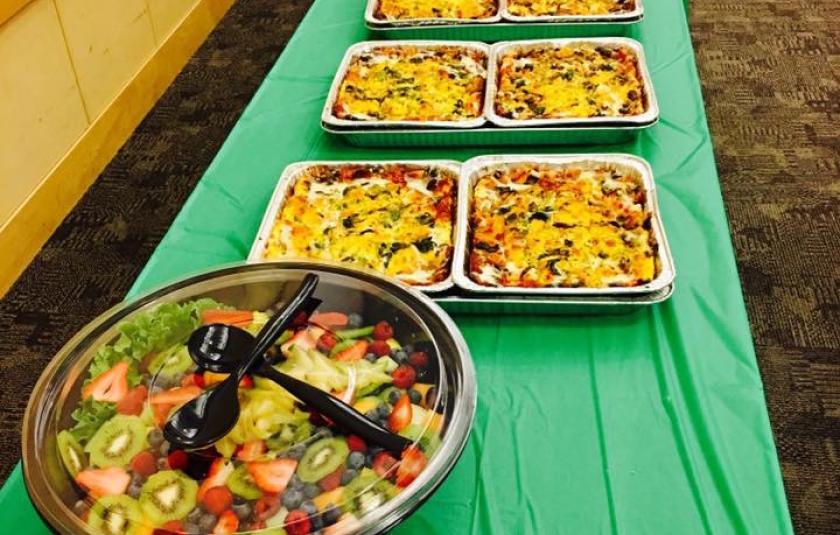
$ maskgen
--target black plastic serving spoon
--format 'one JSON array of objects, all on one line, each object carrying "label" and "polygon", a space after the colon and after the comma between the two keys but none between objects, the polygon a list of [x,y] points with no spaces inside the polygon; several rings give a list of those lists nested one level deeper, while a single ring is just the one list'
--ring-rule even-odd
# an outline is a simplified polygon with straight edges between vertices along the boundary
[{"label": "black plastic serving spoon", "polygon": [[[331,420],[346,431],[359,436],[369,443],[376,444],[392,452],[400,453],[412,444],[407,438],[391,432],[370,420],[345,402],[305,382],[277,370],[265,361],[255,366],[251,372],[269,379],[280,385],[302,402]],[[200,328],[193,333],[187,345],[190,355],[199,367],[218,373],[228,373],[240,363],[240,357],[253,343],[253,336],[245,330],[222,324],[215,324]]]},{"label": "black plastic serving spoon", "polygon": [[197,397],[183,405],[168,421],[163,430],[164,437],[170,442],[186,449],[200,449],[208,446],[221,439],[235,426],[240,412],[238,396],[238,384],[244,376],[273,344],[277,338],[291,323],[300,309],[311,298],[319,279],[317,275],[307,274],[296,293],[285,307],[268,321],[249,346],[247,352],[238,364],[230,370],[230,375],[215,387],[203,392]]}]

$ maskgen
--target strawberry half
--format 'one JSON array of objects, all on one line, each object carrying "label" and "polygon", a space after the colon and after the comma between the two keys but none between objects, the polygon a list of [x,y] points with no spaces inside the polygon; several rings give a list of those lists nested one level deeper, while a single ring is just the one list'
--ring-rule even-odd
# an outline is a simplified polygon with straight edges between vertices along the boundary
[{"label": "strawberry half", "polygon": [[257,500],[254,505],[254,513],[257,519],[261,521],[272,517],[282,508],[280,497],[276,494],[265,494]]},{"label": "strawberry half", "polygon": [[227,535],[237,533],[239,526],[239,520],[235,513],[231,510],[227,510],[220,515],[217,523],[213,531],[213,535]]},{"label": "strawberry half", "polygon": [[121,414],[137,416],[141,414],[143,410],[148,393],[147,387],[140,385],[135,388],[130,390],[117,404],[116,408],[117,412]]},{"label": "strawberry half", "polygon": [[405,487],[415,480],[426,466],[427,460],[425,456],[421,450],[415,446],[411,446],[403,452],[401,461],[397,469],[395,484],[400,487]]},{"label": "strawberry half", "polygon": [[250,462],[258,460],[266,451],[266,445],[264,441],[260,440],[255,440],[244,444],[238,452],[236,456],[239,459],[246,462]]},{"label": "strawberry half", "polygon": [[324,492],[328,492],[333,490],[340,486],[342,476],[344,472],[345,468],[343,465],[338,467],[335,471],[329,474],[320,480],[318,484]]},{"label": "strawberry half", "polygon": [[202,389],[196,386],[186,386],[173,388],[152,396],[149,399],[150,403],[154,405],[181,405],[193,399],[202,393]]},{"label": "strawberry half", "polygon": [[111,467],[104,469],[90,469],[81,471],[76,475],[75,480],[78,484],[84,488],[93,496],[97,498],[105,496],[124,494],[131,480],[131,476],[123,469],[116,467]]},{"label": "strawberry half", "polygon": [[284,491],[294,472],[297,466],[297,461],[290,459],[275,459],[277,460],[262,462],[255,462],[248,464],[248,470],[257,486],[262,490],[269,493],[280,493]]},{"label": "strawberry half", "polygon": [[82,389],[82,398],[86,399],[90,397],[97,401],[103,401],[117,403],[128,393],[128,385],[127,376],[129,369],[128,363],[124,362],[120,362],[109,370],[101,374],[95,378],[86,386]]},{"label": "strawberry half", "polygon": [[372,464],[372,468],[375,473],[381,477],[387,479],[393,475],[394,468],[398,461],[387,452],[379,452],[374,458]]},{"label": "strawberry half", "polygon": [[389,426],[392,431],[398,432],[406,428],[411,423],[413,415],[412,405],[409,396],[404,393],[399,399],[395,405],[389,417]]},{"label": "strawberry half", "polygon": [[234,471],[234,466],[229,460],[218,458],[211,464],[206,477],[199,488],[197,495],[198,500],[201,501],[205,495],[211,488],[224,485],[229,477]]},{"label": "strawberry half", "polygon": [[291,348],[291,347],[296,345],[302,349],[309,350],[314,349],[317,344],[317,339],[323,332],[318,333],[317,337],[313,337],[308,330],[300,330],[290,339],[281,345],[281,351],[286,355]]}]

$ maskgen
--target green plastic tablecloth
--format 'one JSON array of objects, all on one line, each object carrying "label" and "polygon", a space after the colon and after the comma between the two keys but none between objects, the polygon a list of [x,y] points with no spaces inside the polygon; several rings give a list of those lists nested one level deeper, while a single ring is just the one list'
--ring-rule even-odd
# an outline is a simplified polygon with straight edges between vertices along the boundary
[{"label": "green plastic tablecloth", "polygon": [[[445,484],[421,509],[395,531],[401,534],[529,533],[548,534],[630,533],[634,534],[753,533],[767,535],[792,531],[721,197],[683,5],[680,0],[646,0],[647,15],[636,37],[644,43],[660,103],[662,120],[635,143],[623,146],[556,149],[552,152],[626,151],[648,158],[655,172],[663,217],[677,266],[677,289],[670,302],[623,317],[455,316],[472,352],[478,370],[479,398],[476,422],[463,457]],[[323,135],[318,117],[334,71],[348,45],[368,37],[362,22],[363,0],[317,0],[140,277],[131,294],[189,272],[245,258],[279,174],[288,163],[304,159],[437,158],[465,159],[480,153],[471,149],[376,150],[353,148]],[[0,531],[31,534],[48,533],[31,506],[17,468],[0,494]]]}]

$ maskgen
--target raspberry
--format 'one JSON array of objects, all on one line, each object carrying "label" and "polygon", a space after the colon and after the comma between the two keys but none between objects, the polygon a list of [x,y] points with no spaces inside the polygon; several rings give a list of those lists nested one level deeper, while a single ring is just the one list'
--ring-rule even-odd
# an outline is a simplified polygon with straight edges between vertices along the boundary
[{"label": "raspberry", "polygon": [[408,362],[416,368],[424,368],[428,366],[429,362],[428,356],[425,352],[421,351],[413,352],[409,357]]},{"label": "raspberry", "polygon": [[334,346],[338,343],[338,339],[336,335],[330,332],[326,332],[320,336],[317,342],[317,348],[321,351],[326,353],[333,349]]},{"label": "raspberry", "polygon": [[387,340],[393,337],[393,330],[391,326],[385,321],[381,321],[375,325],[372,335],[375,340]]},{"label": "raspberry", "polygon": [[131,467],[134,472],[144,477],[147,477],[153,474],[157,471],[157,464],[155,456],[149,451],[142,451],[133,458],[131,462]]},{"label": "raspberry", "polygon": [[217,516],[219,516],[228,509],[229,509],[233,502],[233,498],[232,494],[228,488],[224,486],[215,486],[206,491],[202,498],[202,503],[207,511]]},{"label": "raspberry", "polygon": [[167,457],[167,462],[171,470],[182,470],[186,469],[189,463],[189,457],[187,453],[181,450],[173,450]]},{"label": "raspberry", "polygon": [[299,509],[294,510],[289,512],[285,519],[284,526],[288,535],[307,535],[311,530],[311,522],[307,513]]},{"label": "raspberry", "polygon": [[367,446],[364,440],[360,437],[356,435],[348,435],[347,440],[348,448],[352,451],[364,452],[367,450]]},{"label": "raspberry", "polygon": [[377,356],[385,356],[390,355],[391,349],[387,342],[380,340],[376,340],[368,346],[368,351],[372,353]]},{"label": "raspberry", "polygon": [[416,375],[415,369],[408,365],[401,365],[392,374],[393,385],[397,388],[404,389],[408,389],[415,383]]}]

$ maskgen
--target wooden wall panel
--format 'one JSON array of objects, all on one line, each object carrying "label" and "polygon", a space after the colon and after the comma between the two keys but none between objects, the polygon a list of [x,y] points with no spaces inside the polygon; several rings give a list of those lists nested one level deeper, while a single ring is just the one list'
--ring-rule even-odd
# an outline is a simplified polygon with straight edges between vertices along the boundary
[{"label": "wooden wall panel", "polygon": [[6,220],[38,185],[88,126],[80,94],[64,42],[61,28],[52,0],[35,0],[0,28],[0,223]]},{"label": "wooden wall panel", "polygon": [[[111,51],[109,46],[121,46],[123,40],[109,24],[126,24],[125,16],[105,13],[114,6],[133,7],[135,17],[128,22],[137,24],[145,19],[149,32],[135,31],[133,36],[126,36],[129,43],[148,41],[152,26],[149,4],[141,0],[142,10],[134,0],[32,0],[35,5],[50,7],[57,28],[59,17],[53,2],[60,3],[68,14],[76,17],[70,32],[75,38],[76,53],[88,61],[76,66],[78,78],[87,73],[87,81],[94,83],[89,73],[101,69],[105,81],[117,87],[117,95],[106,103],[106,107],[87,124],[82,106],[84,87],[75,87],[75,102],[54,104],[67,114],[74,113],[81,123],[58,152],[60,161],[40,173],[24,198],[14,200],[17,205],[11,217],[0,216],[0,298],[4,294],[113,156],[235,0],[197,0],[196,4],[167,36],[155,35],[161,41],[148,58],[132,70],[124,72],[122,82],[116,78],[111,63],[118,60],[119,50]],[[30,50],[44,49],[47,33],[43,28],[24,32],[20,38],[17,15],[6,24],[16,26],[10,31],[0,26],[0,134],[15,132],[21,128],[5,128],[11,113],[29,113],[30,101],[23,97],[3,102],[11,86],[16,92],[38,95],[37,91],[27,90],[33,79],[48,78],[50,85],[63,78],[60,73],[74,73],[65,65],[63,69],[30,56]],[[6,181],[17,178],[17,171],[11,173],[1,170],[10,155],[28,149],[33,155],[43,151],[42,141],[63,122],[45,117],[40,126],[44,131],[29,131],[14,138],[0,138],[0,203],[10,196]],[[60,46],[67,64],[72,63],[66,49],[70,47],[69,42]],[[107,36],[85,35],[85,27],[91,34],[103,29]],[[102,19],[106,26],[96,26],[89,17]],[[6,64],[15,65],[14,71],[6,71]],[[87,41],[88,50],[79,47],[81,42]],[[27,16],[28,6],[18,16]],[[97,58],[92,52],[106,51]],[[110,61],[101,60],[103,55],[110,56]],[[20,124],[28,121],[17,119]]]},{"label": "wooden wall panel", "polygon": [[156,44],[151,19],[146,0],[54,0],[56,4],[89,118],[93,121],[105,109],[150,57],[156,48]]},{"label": "wooden wall panel", "polygon": [[25,6],[34,0],[0,0],[0,24],[4,23],[15,15]]},{"label": "wooden wall panel", "polygon": [[159,45],[164,41],[198,2],[198,0],[147,0],[156,39]]}]

